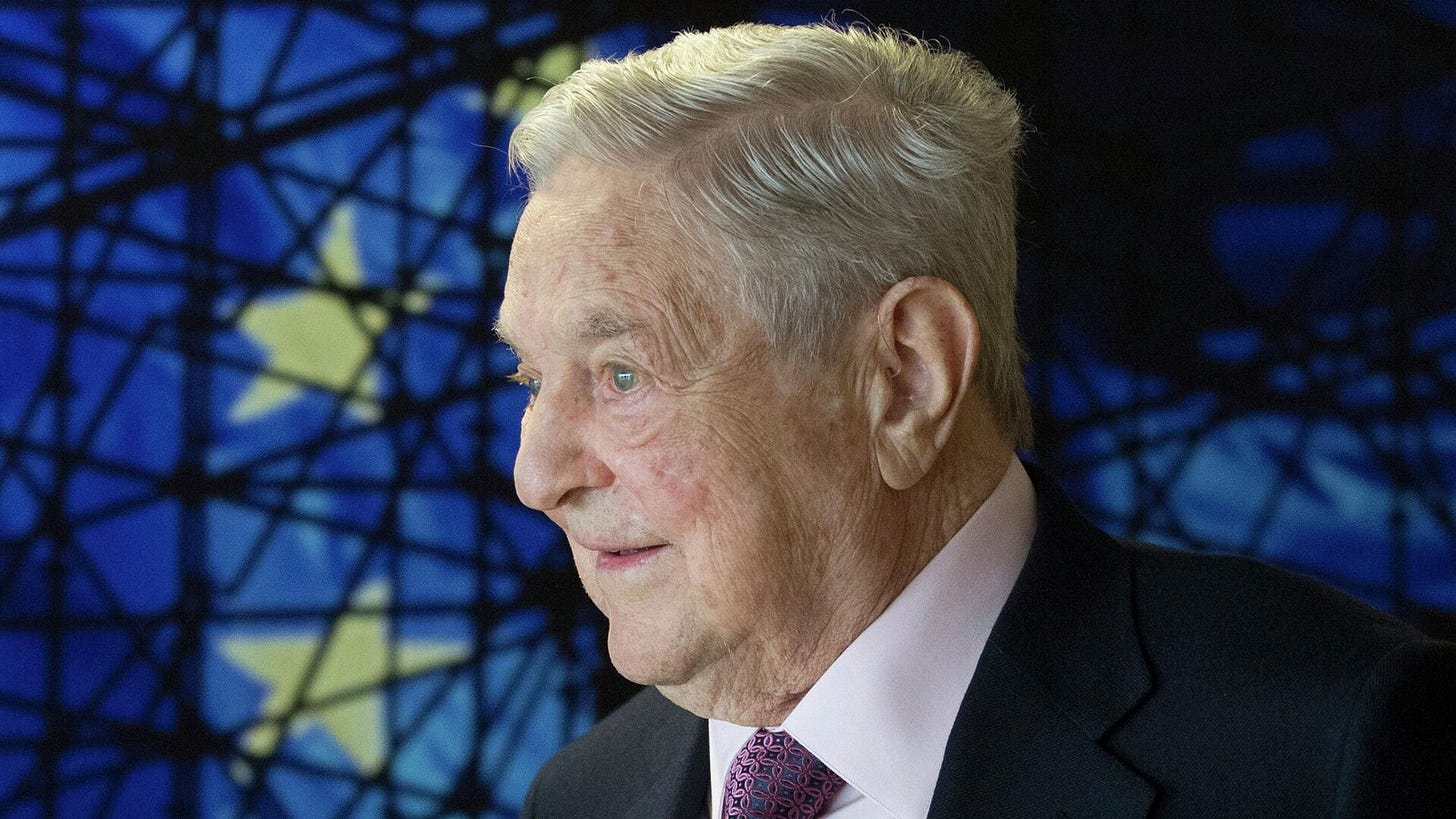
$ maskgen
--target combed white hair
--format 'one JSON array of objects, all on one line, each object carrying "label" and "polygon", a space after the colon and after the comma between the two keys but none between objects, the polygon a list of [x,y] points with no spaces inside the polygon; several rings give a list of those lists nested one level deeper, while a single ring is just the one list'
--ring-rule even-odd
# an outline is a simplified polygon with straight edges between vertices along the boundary
[{"label": "combed white hair", "polygon": [[1016,331],[1015,173],[1021,138],[1021,116],[1014,98],[972,58],[897,31],[825,24],[789,27],[743,24],[683,34],[659,48],[613,61],[592,60],[551,89],[514,129],[509,159],[534,190],[567,158],[661,174],[669,210],[683,229],[724,261],[721,268],[749,312],[759,317],[777,348],[817,357],[832,350],[850,319],[899,280],[918,275],[940,276],[957,286],[975,310],[982,337],[976,379],[1009,440],[1030,445],[1030,413],[1021,368],[1024,356]]}]

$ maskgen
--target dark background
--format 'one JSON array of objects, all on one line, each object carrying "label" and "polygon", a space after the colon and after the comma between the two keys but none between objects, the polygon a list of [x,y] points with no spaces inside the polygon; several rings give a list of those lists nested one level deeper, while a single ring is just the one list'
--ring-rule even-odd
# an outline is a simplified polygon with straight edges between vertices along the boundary
[{"label": "dark background", "polygon": [[[805,3],[544,3],[432,0],[370,2],[13,2],[0,9],[0,815],[513,816],[536,767],[630,690],[605,665],[600,620],[582,595],[555,530],[515,503],[509,480],[522,394],[501,380],[512,364],[489,334],[521,192],[505,175],[501,151],[515,116],[587,54],[617,55],[665,41],[674,30],[745,20],[820,20],[830,7]],[[1030,348],[1039,459],[1106,529],[1173,546],[1245,553],[1329,581],[1438,635],[1456,635],[1456,2],[1075,2],[862,3],[836,17],[895,25],[973,53],[1019,94],[1030,124],[1022,190],[1022,327]]]}]

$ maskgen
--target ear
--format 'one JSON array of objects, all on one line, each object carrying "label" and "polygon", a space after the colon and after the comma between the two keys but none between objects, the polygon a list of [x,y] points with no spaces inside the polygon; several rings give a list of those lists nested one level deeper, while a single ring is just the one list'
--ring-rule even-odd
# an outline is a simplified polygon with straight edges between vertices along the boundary
[{"label": "ear", "polygon": [[878,467],[885,482],[894,489],[908,489],[927,475],[952,435],[963,399],[970,389],[978,354],[979,330],[974,311],[961,293],[947,281],[932,277],[914,277],[897,283],[879,301],[877,315],[878,342],[875,357],[876,370],[870,376],[869,403],[871,427]]}]

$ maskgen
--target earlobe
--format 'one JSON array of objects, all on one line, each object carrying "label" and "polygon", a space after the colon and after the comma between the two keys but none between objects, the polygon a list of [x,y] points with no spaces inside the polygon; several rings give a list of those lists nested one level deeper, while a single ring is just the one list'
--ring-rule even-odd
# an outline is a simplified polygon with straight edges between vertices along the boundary
[{"label": "earlobe", "polygon": [[979,335],[975,314],[963,296],[947,281],[931,277],[916,277],[897,283],[880,299],[877,315],[878,344],[869,405],[877,461],[884,482],[894,489],[910,488],[929,473],[954,431],[962,402],[970,389],[978,351]]}]

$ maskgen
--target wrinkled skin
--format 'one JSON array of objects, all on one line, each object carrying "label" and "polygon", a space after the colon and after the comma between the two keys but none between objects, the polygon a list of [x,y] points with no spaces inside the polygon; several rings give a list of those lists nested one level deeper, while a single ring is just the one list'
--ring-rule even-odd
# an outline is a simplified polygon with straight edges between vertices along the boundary
[{"label": "wrinkled skin", "polygon": [[[849,335],[846,354],[828,368],[771,352],[762,328],[715,284],[712,255],[685,238],[660,211],[651,179],[577,162],[561,167],[535,192],[519,223],[497,329],[520,357],[519,379],[534,391],[523,421],[514,478],[522,502],[545,513],[566,532],[584,588],[609,619],[609,653],[619,672],[637,682],[654,685],[688,711],[745,724],[776,724],[820,674],[920,569],[948,535],[945,525],[926,531],[927,507],[891,497],[876,469],[866,388],[876,366],[856,349],[874,346],[873,309]],[[627,556],[612,552],[658,546]]]}]

